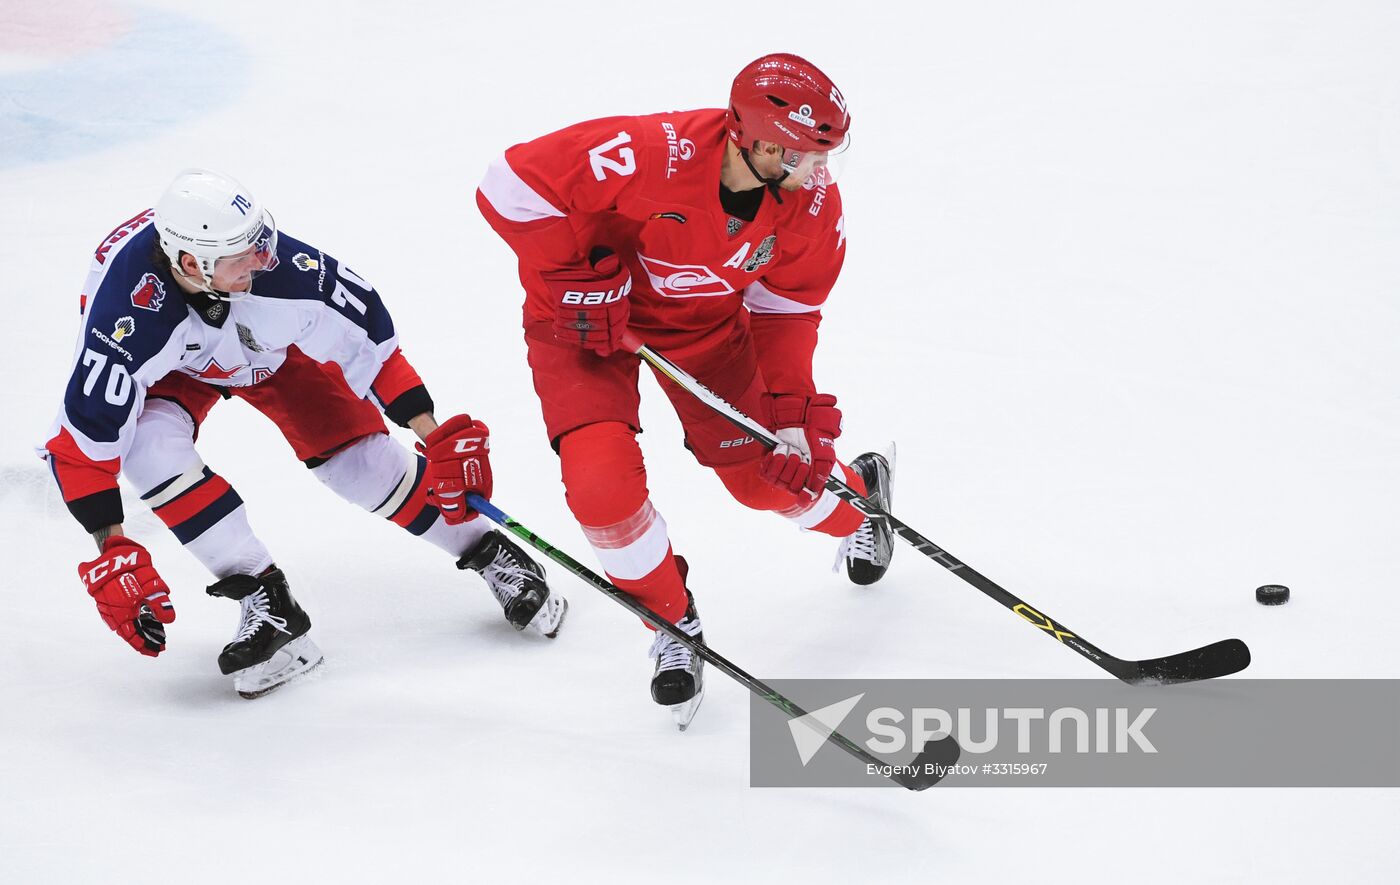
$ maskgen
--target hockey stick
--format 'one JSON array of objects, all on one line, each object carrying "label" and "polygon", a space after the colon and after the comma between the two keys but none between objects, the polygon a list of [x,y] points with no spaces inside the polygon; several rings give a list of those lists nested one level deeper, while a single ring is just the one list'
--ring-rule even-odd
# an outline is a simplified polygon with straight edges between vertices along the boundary
[{"label": "hockey stick", "polygon": [[[470,507],[526,542],[575,575],[607,595],[653,627],[666,633],[711,665],[737,681],[750,691],[794,719],[807,715],[806,711],[766,684],[745,672],[705,644],[698,642],[609,582],[510,517],[493,504],[477,495],[469,494],[467,500]],[[908,766],[892,765],[879,759],[839,732],[832,730],[826,739],[867,765],[880,766],[876,770],[891,770],[890,779],[908,789],[916,791],[927,789],[937,783],[960,755],[960,747],[951,735],[928,743]]]},{"label": "hockey stick", "polygon": [[[875,506],[834,475],[826,480],[826,488],[868,517],[885,521],[900,538],[1051,637],[1076,651],[1119,679],[1130,684],[1172,684],[1215,678],[1242,671],[1250,664],[1250,651],[1243,641],[1233,638],[1165,657],[1143,660],[1123,660],[1105,652],[979,573],[892,515]],[[651,349],[629,331],[623,338],[623,346],[636,353],[658,372],[694,396],[707,406],[771,449],[780,443],[773,433],[714,393],[664,356]]]}]

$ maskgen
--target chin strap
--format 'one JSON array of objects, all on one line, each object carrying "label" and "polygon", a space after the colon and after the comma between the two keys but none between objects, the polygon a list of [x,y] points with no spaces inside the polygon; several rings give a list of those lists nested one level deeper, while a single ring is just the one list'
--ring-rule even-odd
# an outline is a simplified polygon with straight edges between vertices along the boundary
[{"label": "chin strap", "polygon": [[210,280],[202,275],[197,279],[193,276],[185,273],[179,268],[172,264],[171,270],[172,274],[176,275],[196,286],[198,292],[216,301],[231,302],[243,299],[251,293],[251,280],[248,291],[235,293],[214,289]]},{"label": "chin strap", "polygon": [[227,293],[218,291],[213,288],[212,282],[203,272],[197,277],[186,273],[178,265],[171,263],[171,273],[195,286],[199,293],[206,295],[217,300],[232,300]]},{"label": "chin strap", "polygon": [[776,178],[768,178],[758,171],[752,162],[749,149],[740,147],[740,153],[747,167],[756,178],[765,184],[776,201],[782,205],[781,189],[780,184],[790,175],[785,169],[782,175]]}]

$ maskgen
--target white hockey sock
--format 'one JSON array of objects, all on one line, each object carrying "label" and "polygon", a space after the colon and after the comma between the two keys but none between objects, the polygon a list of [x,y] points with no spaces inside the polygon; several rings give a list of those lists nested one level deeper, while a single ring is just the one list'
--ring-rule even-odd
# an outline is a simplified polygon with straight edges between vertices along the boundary
[{"label": "white hockey sock", "polygon": [[614,579],[635,580],[643,578],[655,570],[666,558],[671,549],[665,521],[648,498],[634,514],[621,522],[607,526],[580,526],[607,574]]}]

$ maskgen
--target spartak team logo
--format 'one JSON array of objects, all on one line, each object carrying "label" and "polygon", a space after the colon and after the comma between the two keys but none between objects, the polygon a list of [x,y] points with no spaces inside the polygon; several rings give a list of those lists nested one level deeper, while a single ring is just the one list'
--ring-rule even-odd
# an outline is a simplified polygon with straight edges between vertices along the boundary
[{"label": "spartak team logo", "polygon": [[706,266],[673,264],[638,254],[638,258],[648,275],[652,289],[662,296],[676,298],[725,296],[734,292],[734,288]]},{"label": "spartak team logo", "polygon": [[149,272],[144,275],[131,294],[131,302],[135,307],[153,311],[159,311],[163,303],[166,294],[164,285],[155,274]]}]

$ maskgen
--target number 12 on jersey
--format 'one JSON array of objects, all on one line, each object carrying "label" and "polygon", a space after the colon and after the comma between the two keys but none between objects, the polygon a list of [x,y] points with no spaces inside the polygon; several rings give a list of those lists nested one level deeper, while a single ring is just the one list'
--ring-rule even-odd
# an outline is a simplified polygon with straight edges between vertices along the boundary
[{"label": "number 12 on jersey", "polygon": [[[624,131],[618,133],[617,137],[590,149],[588,153],[591,168],[597,181],[604,181],[606,172],[613,172],[620,176],[630,176],[636,169],[635,155],[632,148],[624,146],[630,144],[631,137]],[[617,148],[617,160],[605,154]]]}]

